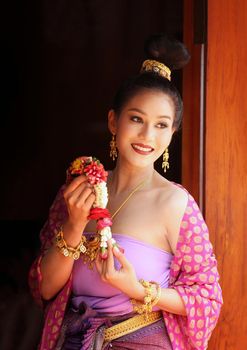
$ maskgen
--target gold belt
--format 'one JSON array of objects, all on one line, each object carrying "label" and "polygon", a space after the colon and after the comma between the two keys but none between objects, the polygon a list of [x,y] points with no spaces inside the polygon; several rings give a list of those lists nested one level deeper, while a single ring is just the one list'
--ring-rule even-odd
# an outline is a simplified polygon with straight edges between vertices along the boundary
[{"label": "gold belt", "polygon": [[162,319],[162,312],[160,311],[155,311],[148,314],[148,317],[144,314],[137,315],[126,320],[115,325],[105,329],[105,333],[104,338],[105,341],[111,341],[118,338],[135,331],[153,323],[161,319]]}]

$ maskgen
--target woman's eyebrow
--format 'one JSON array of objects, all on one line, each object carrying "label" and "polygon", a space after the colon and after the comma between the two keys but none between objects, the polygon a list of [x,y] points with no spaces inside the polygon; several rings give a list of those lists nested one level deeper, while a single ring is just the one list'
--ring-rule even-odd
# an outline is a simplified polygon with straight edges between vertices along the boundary
[{"label": "woman's eyebrow", "polygon": [[[135,112],[137,112],[146,116],[147,114],[143,111],[138,108],[131,108],[129,109],[128,110],[128,111]],[[159,116],[156,118],[160,119],[163,118],[172,120],[170,119],[173,119],[169,116]]]},{"label": "woman's eyebrow", "polygon": [[132,109],[128,109],[128,111],[132,111],[140,113],[144,115],[145,115],[147,114],[138,108],[130,108]]}]

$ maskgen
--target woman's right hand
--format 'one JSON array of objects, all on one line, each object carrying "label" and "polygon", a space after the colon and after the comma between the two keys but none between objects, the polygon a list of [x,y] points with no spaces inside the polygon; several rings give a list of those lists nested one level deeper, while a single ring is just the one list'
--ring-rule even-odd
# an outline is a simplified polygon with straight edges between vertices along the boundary
[{"label": "woman's right hand", "polygon": [[[68,246],[73,248],[77,247],[81,239],[85,227],[88,222],[88,217],[91,208],[95,199],[94,188],[89,184],[85,175],[80,175],[71,181],[71,182],[65,189],[63,195],[67,208],[68,216],[66,222],[63,223],[63,228],[64,239]],[[72,271],[74,260],[65,256],[57,249],[56,245],[52,245],[51,247],[43,257],[41,261],[41,268],[42,280],[40,286],[41,294],[44,299],[49,300],[55,296],[67,282]]]},{"label": "woman's right hand", "polygon": [[68,214],[68,218],[64,226],[65,230],[65,226],[70,230],[78,232],[82,232],[88,222],[88,215],[90,214],[90,210],[95,200],[95,196],[93,186],[89,184],[85,175],[80,175],[73,180],[67,187],[64,191],[63,195],[66,203]]}]

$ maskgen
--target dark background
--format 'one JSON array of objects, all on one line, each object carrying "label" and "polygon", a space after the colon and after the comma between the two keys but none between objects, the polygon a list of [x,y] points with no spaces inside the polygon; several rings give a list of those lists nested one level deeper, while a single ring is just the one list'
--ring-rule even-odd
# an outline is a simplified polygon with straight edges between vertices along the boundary
[{"label": "dark background", "polygon": [[[143,45],[146,38],[151,34],[164,31],[182,40],[183,14],[182,1],[156,0],[117,0],[33,1],[29,0],[6,2],[2,8],[3,43],[2,48],[1,80],[2,88],[0,149],[2,168],[0,175],[1,191],[0,227],[1,235],[0,273],[1,277],[0,292],[0,348],[4,350],[17,349],[35,349],[39,338],[42,319],[40,310],[36,307],[29,294],[27,283],[27,273],[39,247],[38,234],[47,216],[49,207],[57,191],[64,181],[66,168],[75,157],[82,155],[93,155],[99,158],[108,170],[114,166],[109,157],[109,143],[111,136],[107,129],[107,113],[116,90],[122,80],[139,71],[143,58]],[[181,181],[181,131],[176,136],[170,148],[170,168],[166,176],[176,182]],[[181,92],[181,72],[174,72],[173,79]],[[155,167],[160,171],[161,167],[161,159]]]}]

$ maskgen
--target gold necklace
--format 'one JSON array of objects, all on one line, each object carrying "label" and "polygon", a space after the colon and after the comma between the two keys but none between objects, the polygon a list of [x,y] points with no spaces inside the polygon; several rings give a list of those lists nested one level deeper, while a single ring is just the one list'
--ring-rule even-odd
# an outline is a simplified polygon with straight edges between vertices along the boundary
[{"label": "gold necklace", "polygon": [[[86,251],[83,255],[83,259],[84,263],[88,264],[89,268],[92,269],[94,265],[94,261],[97,255],[100,248],[100,235],[96,235],[92,237],[91,238],[91,239],[86,241],[84,245],[86,246]],[[111,217],[112,220],[118,213],[126,203],[138,189],[140,189],[147,181],[148,180],[144,180],[133,189],[127,197],[121,204],[120,206],[114,213]]]},{"label": "gold necklace", "polygon": [[143,181],[134,188],[127,197],[121,204],[117,210],[112,214],[114,215],[111,215],[111,219],[113,219],[118,213],[127,202],[138,189],[139,189],[145,184],[147,180],[145,180]]}]

